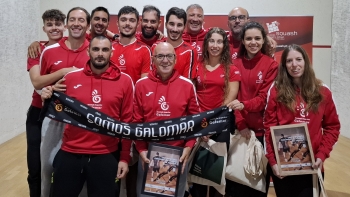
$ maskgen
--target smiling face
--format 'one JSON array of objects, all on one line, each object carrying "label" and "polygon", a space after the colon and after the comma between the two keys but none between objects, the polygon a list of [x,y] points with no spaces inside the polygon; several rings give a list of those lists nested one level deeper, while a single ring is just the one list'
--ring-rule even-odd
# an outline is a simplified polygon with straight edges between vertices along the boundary
[{"label": "smiling face", "polygon": [[122,14],[118,19],[118,25],[121,36],[126,37],[132,37],[135,35],[137,26],[138,26],[138,18],[137,18],[135,13],[130,13],[128,14]]},{"label": "smiling face", "polygon": [[261,49],[263,47],[264,41],[262,34],[260,30],[256,28],[246,29],[244,36],[244,40],[243,38],[242,43],[247,51],[247,55],[249,59],[253,58]]},{"label": "smiling face", "polygon": [[190,34],[195,34],[199,32],[202,28],[203,23],[204,19],[204,17],[203,10],[199,8],[191,8],[187,10],[187,32],[192,33]]},{"label": "smiling face", "polygon": [[50,41],[54,41],[58,42],[63,36],[63,34],[66,29],[66,28],[63,21],[60,21],[52,19],[48,19],[44,21],[43,31],[46,33]]},{"label": "smiling face", "polygon": [[182,34],[184,30],[184,19],[180,19],[176,16],[174,15],[170,15],[168,22],[166,24],[167,33],[168,37],[169,38],[173,41],[176,41],[182,38]]},{"label": "smiling face", "polygon": [[208,41],[208,50],[209,58],[212,57],[217,57],[222,55],[223,47],[224,47],[223,40],[223,36],[217,33],[213,33],[209,40]]},{"label": "smiling face", "polygon": [[172,74],[176,61],[176,57],[174,49],[171,44],[164,42],[158,44],[157,45],[154,50],[153,61],[155,65],[157,70],[157,74],[158,74],[163,78],[161,79],[166,79]]},{"label": "smiling face", "polygon": [[68,18],[67,27],[69,32],[69,36],[70,36],[77,39],[84,37],[85,39],[85,34],[88,27],[87,16],[85,12],[81,10],[74,10],[70,12]]},{"label": "smiling face", "polygon": [[92,17],[91,24],[91,32],[94,32],[95,36],[99,35],[103,35],[105,34],[109,24],[108,18],[108,14],[106,12],[102,11],[95,11]]},{"label": "smiling face", "polygon": [[238,35],[239,35],[244,25],[250,20],[248,14],[248,13],[245,9],[241,8],[235,8],[229,13],[228,18],[228,26],[233,34]]},{"label": "smiling face", "polygon": [[302,54],[299,52],[295,50],[291,50],[288,54],[286,60],[286,66],[288,74],[292,77],[295,82],[299,82],[300,79],[304,73],[305,65],[305,61]]},{"label": "smiling face", "polygon": [[161,22],[157,16],[157,12],[155,11],[147,11],[142,14],[141,28],[143,37],[146,38],[152,38],[156,34]]}]

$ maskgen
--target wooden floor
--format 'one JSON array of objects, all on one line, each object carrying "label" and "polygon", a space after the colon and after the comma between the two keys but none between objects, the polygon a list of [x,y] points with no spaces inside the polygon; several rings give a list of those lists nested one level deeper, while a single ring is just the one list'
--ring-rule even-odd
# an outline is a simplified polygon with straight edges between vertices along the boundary
[{"label": "wooden floor", "polygon": [[[0,145],[0,197],[28,197],[28,186],[26,180],[27,173],[26,158],[26,142],[25,133],[18,136],[5,143]],[[333,151],[330,158],[325,163],[325,186],[329,197],[350,197],[350,139],[341,136]],[[268,197],[276,197],[273,188],[271,186]]]}]

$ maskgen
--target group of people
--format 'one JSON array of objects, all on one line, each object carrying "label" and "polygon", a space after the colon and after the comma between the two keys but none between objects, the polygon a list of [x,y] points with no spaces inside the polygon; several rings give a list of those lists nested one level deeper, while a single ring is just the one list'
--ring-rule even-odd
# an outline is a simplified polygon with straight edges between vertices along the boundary
[{"label": "group of people", "polygon": [[[316,162],[314,168],[321,168],[338,138],[340,125],[330,90],[316,78],[307,54],[300,46],[291,45],[284,50],[280,65],[272,58],[276,45],[275,41],[268,37],[262,25],[249,19],[249,15],[246,9],[239,7],[233,9],[229,12],[228,19],[229,33],[218,27],[203,29],[204,11],[199,4],[191,4],[186,10],[176,7],[170,8],[165,16],[165,25],[168,36],[163,38],[157,31],[161,22],[159,9],[149,5],[145,6],[140,20],[138,11],[134,7],[124,6],[119,10],[117,24],[120,32],[116,35],[107,30],[110,18],[108,10],[103,7],[97,7],[89,14],[83,7],[73,7],[66,16],[57,9],[47,10],[42,17],[44,25],[43,29],[47,34],[49,41],[40,46],[36,41],[29,48],[28,69],[34,89],[33,101],[28,111],[26,126],[27,140],[28,182],[31,196],[84,196],[85,189],[88,196],[119,196],[118,187],[121,179],[126,177],[126,192],[128,197],[136,197],[137,163],[131,159],[132,154],[140,154],[141,162],[150,163],[147,157],[148,141],[133,141],[105,136],[46,118],[43,122],[38,121],[42,105],[42,101],[51,97],[54,90],[64,92],[68,95],[120,121],[137,123],[150,122],[195,114],[222,106],[226,106],[234,110],[236,120],[235,124],[241,135],[248,139],[252,130],[263,145],[266,140],[267,157],[269,162],[266,180],[272,175],[277,196],[297,196],[312,191],[312,175],[281,177],[277,167],[270,130],[270,126],[307,122]],[[237,197],[250,197],[267,196],[267,194],[238,183],[226,180],[226,196]],[[173,146],[184,147],[180,162],[186,164],[196,139],[159,142]],[[192,197],[200,197],[207,196],[207,186],[193,183],[189,192]],[[208,136],[202,136],[202,140],[206,141],[210,138],[216,141],[229,143],[229,132]],[[209,188],[209,196],[221,196],[214,188]],[[304,105],[306,113],[300,113],[300,104]],[[63,37],[63,32],[68,28],[68,37]],[[187,173],[185,164],[180,172]],[[141,32],[137,32],[136,27],[141,24]]]}]

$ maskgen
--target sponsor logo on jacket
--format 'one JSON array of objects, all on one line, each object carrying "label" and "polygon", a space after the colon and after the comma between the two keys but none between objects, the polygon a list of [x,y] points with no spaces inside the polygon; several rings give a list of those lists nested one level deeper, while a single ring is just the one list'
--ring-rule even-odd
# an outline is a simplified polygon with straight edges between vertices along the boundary
[{"label": "sponsor logo on jacket", "polygon": [[257,74],[258,80],[257,78],[256,83],[263,83],[262,77],[263,79],[263,74],[260,70],[259,73]]},{"label": "sponsor logo on jacket", "polygon": [[158,111],[156,112],[156,116],[170,116],[171,114],[170,110],[169,112],[168,110],[170,106],[169,105],[166,101],[166,100],[165,96],[161,96],[159,100],[158,99],[158,104],[159,104],[162,111]]}]

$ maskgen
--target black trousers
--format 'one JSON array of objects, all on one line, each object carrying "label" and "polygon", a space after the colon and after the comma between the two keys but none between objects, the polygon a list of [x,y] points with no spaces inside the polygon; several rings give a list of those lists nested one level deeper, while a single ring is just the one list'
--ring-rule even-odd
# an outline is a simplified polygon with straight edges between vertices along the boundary
[{"label": "black trousers", "polygon": [[[280,179],[273,174],[272,173],[272,177],[276,194],[277,197],[313,197],[313,184],[312,175],[301,175],[287,176],[282,179]],[[324,178],[324,174],[322,174],[323,176]]]},{"label": "black trousers", "polygon": [[71,153],[61,150],[60,149],[55,158],[53,163],[54,171],[52,177],[51,197],[77,197],[81,190],[85,181],[87,184],[87,192],[89,197],[116,197],[116,190],[120,181],[116,182],[116,178],[118,167],[118,160],[116,157],[115,153],[91,155],[89,154],[79,154]]},{"label": "black trousers", "polygon": [[30,197],[40,197],[41,193],[41,167],[40,154],[41,132],[42,123],[43,122],[39,121],[39,116],[42,108],[33,107],[35,106],[30,106],[27,113],[26,126],[27,151],[27,159],[28,175],[27,179],[29,187]]}]

